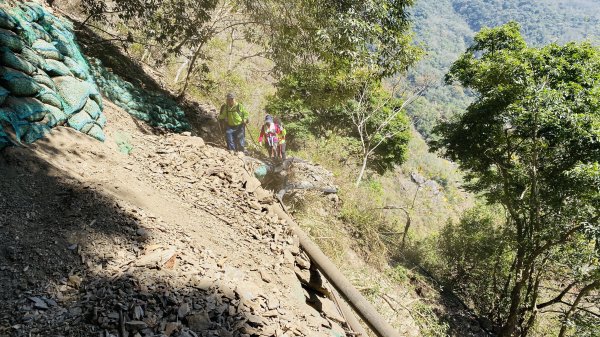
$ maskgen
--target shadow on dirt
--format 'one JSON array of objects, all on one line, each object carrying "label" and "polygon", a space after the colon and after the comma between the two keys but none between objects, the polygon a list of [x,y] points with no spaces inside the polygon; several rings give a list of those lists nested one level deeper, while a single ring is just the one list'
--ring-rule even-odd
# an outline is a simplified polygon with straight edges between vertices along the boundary
[{"label": "shadow on dirt", "polygon": [[186,282],[177,281],[167,262],[157,270],[152,269],[153,277],[145,277],[143,273],[132,273],[133,264],[152,249],[145,241],[144,227],[157,220],[144,215],[143,211],[122,203],[96,190],[94,186],[87,186],[57,170],[24,148],[10,148],[0,151],[0,256],[0,336],[132,336],[138,332],[143,336],[165,335],[176,336],[232,336],[240,333],[257,334],[262,324],[261,319],[250,314],[252,303],[244,299],[244,295],[220,284],[191,275]]}]

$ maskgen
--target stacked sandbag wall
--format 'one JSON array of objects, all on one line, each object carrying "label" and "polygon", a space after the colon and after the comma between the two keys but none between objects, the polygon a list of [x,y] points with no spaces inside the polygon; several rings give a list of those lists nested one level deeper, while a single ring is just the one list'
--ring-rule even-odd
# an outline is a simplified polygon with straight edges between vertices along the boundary
[{"label": "stacked sandbag wall", "polygon": [[0,148],[10,144],[29,143],[43,137],[56,125],[67,125],[100,140],[105,140],[103,129],[106,119],[102,112],[102,100],[87,62],[76,43],[71,23],[66,20],[58,18],[38,4],[31,2],[0,1]]},{"label": "stacked sandbag wall", "polygon": [[189,131],[191,127],[183,111],[174,100],[161,93],[149,91],[136,86],[110,71],[102,65],[101,61],[90,57],[90,65],[96,81],[103,95],[110,100],[136,118],[144,121],[150,125],[155,127],[159,127],[178,132]]}]

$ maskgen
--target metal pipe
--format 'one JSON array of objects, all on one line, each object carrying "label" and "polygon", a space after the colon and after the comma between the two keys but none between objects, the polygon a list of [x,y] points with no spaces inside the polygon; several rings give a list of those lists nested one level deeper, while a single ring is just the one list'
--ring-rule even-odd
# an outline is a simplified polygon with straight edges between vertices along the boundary
[{"label": "metal pipe", "polygon": [[294,234],[298,236],[300,244],[311,260],[318,268],[342,296],[359,315],[370,328],[374,332],[380,337],[400,337],[399,333],[388,323],[381,317],[377,311],[362,295],[344,276],[331,261],[299,226],[295,222],[287,213],[282,206],[273,205],[272,209],[278,216],[287,221]]}]

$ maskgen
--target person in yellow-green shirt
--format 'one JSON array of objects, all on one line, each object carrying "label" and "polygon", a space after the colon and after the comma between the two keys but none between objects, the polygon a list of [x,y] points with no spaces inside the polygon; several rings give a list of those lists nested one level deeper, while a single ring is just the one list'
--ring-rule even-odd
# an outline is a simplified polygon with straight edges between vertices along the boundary
[{"label": "person in yellow-green shirt", "polygon": [[242,104],[236,101],[234,93],[228,93],[226,97],[226,103],[221,106],[220,113],[218,119],[221,122],[225,124],[225,132],[228,149],[234,151],[245,152],[245,129],[246,125],[249,121],[249,114]]}]

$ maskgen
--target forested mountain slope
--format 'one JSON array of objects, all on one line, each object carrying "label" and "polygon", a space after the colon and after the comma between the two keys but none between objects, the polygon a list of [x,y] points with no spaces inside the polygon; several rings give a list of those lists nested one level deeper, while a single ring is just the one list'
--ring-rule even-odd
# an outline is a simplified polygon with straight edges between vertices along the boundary
[{"label": "forested mountain slope", "polygon": [[467,105],[468,95],[463,92],[462,88],[443,85],[443,77],[452,62],[466,49],[475,33],[485,26],[491,27],[500,25],[512,20],[517,21],[522,27],[523,33],[528,43],[538,45],[554,42],[561,44],[570,41],[588,40],[595,44],[600,43],[600,1],[588,0],[533,0],[529,1],[515,0],[417,0],[412,10],[415,36],[415,40],[425,48],[427,54],[420,63],[412,72],[411,80],[417,82],[428,79],[433,81],[433,85],[424,96],[411,107],[409,111],[417,128],[425,137],[429,137],[436,120],[449,117]]}]

